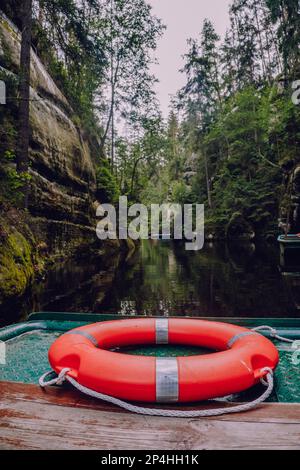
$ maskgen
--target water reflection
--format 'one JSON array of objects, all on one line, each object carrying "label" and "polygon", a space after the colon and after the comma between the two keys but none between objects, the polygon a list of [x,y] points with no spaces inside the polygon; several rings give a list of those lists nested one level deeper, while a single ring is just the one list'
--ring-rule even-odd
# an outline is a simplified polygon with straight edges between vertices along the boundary
[{"label": "water reflection", "polygon": [[106,260],[88,259],[74,260],[62,265],[58,265],[50,272],[45,281],[36,285],[19,306],[13,306],[16,314],[22,313],[23,317],[31,311],[76,311],[83,312],[154,315],[228,316],[271,317],[297,316],[297,311],[291,295],[278,268],[278,245],[263,247],[250,244],[237,247],[236,245],[216,245],[208,244],[199,252],[187,252],[183,244],[155,240],[149,240],[142,243],[140,248],[125,260],[115,256]]},{"label": "water reflection", "polygon": [[220,245],[208,245],[201,252],[186,252],[183,245],[159,241],[148,241],[143,243],[138,258],[129,271],[125,268],[118,273],[110,294],[104,301],[102,308],[107,311],[117,311],[124,314],[163,315],[220,316],[285,316],[297,314],[279,271],[277,247],[256,247],[252,244],[240,246]]}]

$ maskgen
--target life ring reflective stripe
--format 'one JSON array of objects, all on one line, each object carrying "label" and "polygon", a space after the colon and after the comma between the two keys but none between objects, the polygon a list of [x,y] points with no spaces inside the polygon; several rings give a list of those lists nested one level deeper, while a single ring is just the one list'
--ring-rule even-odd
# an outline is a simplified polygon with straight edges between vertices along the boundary
[{"label": "life ring reflective stripe", "polygon": [[[243,391],[257,383],[267,373],[261,370],[266,367],[274,369],[279,361],[278,352],[273,343],[259,333],[231,324],[184,318],[155,319],[149,318],[103,322],[85,326],[65,333],[54,342],[49,351],[49,362],[57,374],[64,368],[71,368],[69,375],[77,380],[82,385],[98,392],[126,400],[150,402],[189,402],[209,399]],[[156,344],[198,345],[218,352],[211,354],[172,358],[161,358],[124,354],[110,350],[114,348],[135,345]]]}]

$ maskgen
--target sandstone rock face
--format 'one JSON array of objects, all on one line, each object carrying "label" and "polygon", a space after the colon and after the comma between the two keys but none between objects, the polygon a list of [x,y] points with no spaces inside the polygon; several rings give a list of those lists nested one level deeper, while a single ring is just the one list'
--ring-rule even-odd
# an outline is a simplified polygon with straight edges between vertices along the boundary
[{"label": "sandstone rock face", "polygon": [[[74,113],[67,100],[58,88],[33,50],[31,56],[30,125],[30,173],[29,214],[0,202],[0,305],[13,298],[22,296],[32,281],[36,280],[45,268],[45,261],[60,258],[64,259],[78,251],[83,255],[90,250],[100,256],[111,255],[112,251],[117,254],[122,248],[118,240],[110,246],[99,241],[96,236],[96,180],[95,169],[89,144],[73,117]],[[17,78],[19,71],[20,47],[20,33],[12,23],[0,13],[0,66],[6,75]],[[9,99],[5,106],[9,106]]]},{"label": "sandstone rock face", "polygon": [[30,156],[32,164],[31,169],[33,188],[30,200],[30,209],[36,215],[50,214],[56,220],[64,220],[88,224],[93,197],[96,188],[94,167],[92,163],[88,145],[83,139],[81,134],[67,115],[55,104],[48,99],[38,100],[40,95],[33,90],[32,96],[37,97],[31,108],[31,115],[32,135]]},{"label": "sandstone rock face", "polygon": [[[30,151],[30,172],[31,176],[29,202],[29,211],[37,221],[30,224],[34,234],[39,237],[43,235],[39,227],[47,227],[51,235],[55,236],[55,229],[60,223],[64,224],[64,237],[68,240],[75,232],[74,225],[78,226],[76,232],[79,241],[78,232],[90,237],[95,241],[95,232],[90,231],[96,224],[93,202],[95,201],[96,181],[95,170],[90,149],[81,129],[72,120],[73,112],[68,102],[54,82],[33,50],[32,49],[31,70],[31,91],[30,118],[31,128]],[[19,66],[20,48],[20,34],[14,25],[4,16],[0,16],[0,59],[7,73],[17,75]],[[49,232],[45,234],[45,238],[49,238]]]},{"label": "sandstone rock face", "polygon": [[[31,74],[31,104],[30,111],[31,133],[30,151],[32,186],[29,202],[29,208],[32,214],[60,220],[90,225],[91,206],[96,187],[95,170],[92,161],[88,143],[84,138],[81,131],[71,119],[72,111],[67,101],[45,69],[34,51],[32,49]],[[10,68],[9,72],[18,70],[20,51],[20,35],[13,25],[1,17],[0,22],[0,51],[10,58]]]},{"label": "sandstone rock face", "polygon": [[[49,264],[60,258],[63,262],[73,254],[83,258],[97,260],[102,275],[95,278],[95,288],[97,292],[97,305],[101,303],[101,299],[113,280],[113,274],[117,270],[120,257],[135,249],[135,244],[129,241],[115,240],[100,241],[96,235],[96,210],[99,204],[96,197],[96,176],[94,160],[97,156],[97,142],[92,143],[93,153],[82,129],[79,128],[72,109],[66,98],[58,88],[33,50],[31,51],[30,130],[30,175],[29,212],[17,209],[8,201],[0,199],[0,319],[4,312],[10,318],[19,312],[11,307],[11,301],[22,296],[32,283],[45,275]],[[20,32],[0,11],[0,70],[13,79],[19,75],[20,45]],[[78,289],[75,281],[73,289]],[[15,109],[17,102],[11,108]]]},{"label": "sandstone rock face", "polygon": [[198,157],[197,155],[193,153],[186,159],[184,171],[183,178],[186,184],[189,186],[192,184],[192,179],[197,175],[198,161]]}]

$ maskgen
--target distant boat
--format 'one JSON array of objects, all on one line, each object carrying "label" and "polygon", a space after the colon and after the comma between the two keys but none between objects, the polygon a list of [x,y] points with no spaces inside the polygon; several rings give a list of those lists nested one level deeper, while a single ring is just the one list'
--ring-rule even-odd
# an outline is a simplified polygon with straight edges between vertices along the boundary
[{"label": "distant boat", "polygon": [[280,266],[283,271],[300,271],[300,233],[298,234],[293,234],[281,235],[277,238],[280,245]]}]

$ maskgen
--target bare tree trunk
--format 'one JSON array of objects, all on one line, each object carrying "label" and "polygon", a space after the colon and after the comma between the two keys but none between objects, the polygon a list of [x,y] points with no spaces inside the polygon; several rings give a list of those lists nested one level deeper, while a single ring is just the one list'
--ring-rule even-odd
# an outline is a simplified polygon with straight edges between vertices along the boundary
[{"label": "bare tree trunk", "polygon": [[105,128],[105,130],[101,139],[101,143],[103,149],[109,133],[109,130],[111,126],[112,117],[114,113],[114,105],[113,96],[112,94],[111,100],[109,112],[108,117]]},{"label": "bare tree trunk", "polygon": [[109,111],[108,118],[106,124],[104,133],[101,139],[101,145],[102,149],[104,148],[109,132],[110,128],[112,131],[112,128],[115,135],[114,129],[114,125],[115,119],[114,120],[115,112],[115,105],[116,89],[118,80],[119,64],[120,66],[119,61],[117,61],[117,65],[114,70],[113,76],[110,82],[111,92],[111,98]]},{"label": "bare tree trunk", "polygon": [[132,169],[131,184],[130,193],[131,197],[133,195],[134,183],[136,172],[138,164],[144,157],[140,157],[134,162],[133,171]]},{"label": "bare tree trunk", "polygon": [[112,84],[112,103],[111,122],[111,167],[112,171],[114,170],[115,150],[115,128],[114,113],[115,99],[115,95],[114,84]]},{"label": "bare tree trunk", "polygon": [[[29,111],[30,89],[30,67],[31,45],[32,12],[32,0],[23,0],[21,8],[22,8],[22,30],[21,43],[20,66],[19,89],[19,123],[18,140],[17,163],[17,170],[19,173],[23,173],[27,172],[28,168],[29,138]],[[27,207],[27,186],[23,188],[24,194],[24,206]]]},{"label": "bare tree trunk", "polygon": [[38,21],[41,27],[42,26],[43,26],[44,21],[45,17],[44,10],[43,6],[40,4],[39,3],[38,17]]},{"label": "bare tree trunk", "polygon": [[22,32],[21,45],[20,66],[19,89],[19,97],[20,101],[19,106],[19,133],[18,138],[19,140],[17,162],[17,168],[19,172],[26,172],[28,168],[28,158],[29,136],[29,110],[30,88],[30,63],[31,41],[32,7],[32,0],[24,0],[22,6]]},{"label": "bare tree trunk", "polygon": [[205,170],[206,178],[207,192],[209,208],[211,209],[212,208],[212,204],[211,191],[209,175],[208,166],[207,156],[205,150],[203,153],[204,158]]},{"label": "bare tree trunk", "polygon": [[263,78],[267,78],[267,79],[270,85],[270,77],[268,73],[268,69],[266,65],[265,55],[262,38],[261,31],[261,25],[259,19],[258,13],[257,4],[254,4],[254,13],[257,29],[259,43],[261,58],[262,62]]},{"label": "bare tree trunk", "polygon": [[118,53],[115,61],[114,59],[115,55],[113,39],[114,4],[114,0],[110,0],[111,31],[111,54],[110,61],[111,59],[110,68],[110,82],[111,96],[110,107],[108,117],[105,128],[103,136],[101,140],[101,146],[103,150],[110,130],[111,136],[111,166],[112,172],[114,167],[115,153],[115,103],[116,89],[118,78],[119,67],[120,63]]}]

